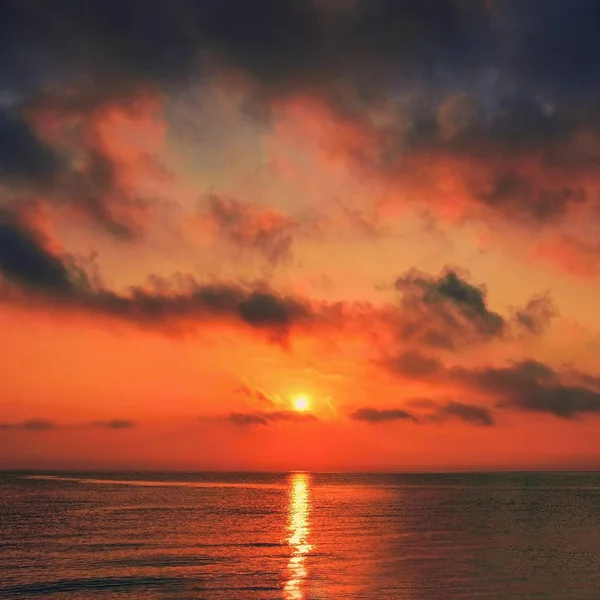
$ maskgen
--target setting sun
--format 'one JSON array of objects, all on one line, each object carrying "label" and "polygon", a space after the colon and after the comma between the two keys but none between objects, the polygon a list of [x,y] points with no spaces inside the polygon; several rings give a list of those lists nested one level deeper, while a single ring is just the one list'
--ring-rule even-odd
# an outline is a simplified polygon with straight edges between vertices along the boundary
[{"label": "setting sun", "polygon": [[294,410],[301,412],[307,411],[310,407],[310,403],[309,398],[305,395],[298,395],[292,400]]}]

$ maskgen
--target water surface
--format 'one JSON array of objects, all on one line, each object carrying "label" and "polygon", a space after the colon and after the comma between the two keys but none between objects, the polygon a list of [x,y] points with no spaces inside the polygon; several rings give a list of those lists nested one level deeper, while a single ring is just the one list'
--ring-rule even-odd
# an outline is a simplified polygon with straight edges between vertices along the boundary
[{"label": "water surface", "polygon": [[143,600],[252,599],[308,600],[313,599],[432,600],[600,600],[600,474],[383,475],[115,473],[24,473],[0,472],[0,598],[67,600],[139,599]]}]

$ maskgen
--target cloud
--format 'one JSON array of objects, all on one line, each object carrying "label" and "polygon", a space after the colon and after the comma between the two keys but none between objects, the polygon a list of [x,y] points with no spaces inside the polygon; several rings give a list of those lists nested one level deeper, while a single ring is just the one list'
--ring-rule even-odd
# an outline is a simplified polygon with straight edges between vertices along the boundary
[{"label": "cloud", "polygon": [[164,125],[162,121],[162,100],[142,91],[137,96],[125,100],[93,106],[45,97],[36,99],[35,105],[28,107],[30,131],[50,147],[59,158],[51,181],[44,181],[31,191],[36,193],[27,200],[40,206],[49,205],[58,208],[69,208],[73,214],[85,217],[89,223],[116,237],[127,240],[140,236],[156,209],[154,202],[140,191],[150,183],[157,189],[167,175],[167,171],[157,157],[163,147]]},{"label": "cloud", "polygon": [[565,382],[565,376],[546,365],[536,361],[531,360],[516,362],[507,367],[492,367],[470,370],[455,368],[450,371],[450,377],[455,381],[462,382],[487,394],[500,397],[498,403],[500,407],[529,412],[547,413],[563,419],[570,419],[587,414],[600,414],[600,392],[582,384],[570,384]]},{"label": "cloud", "polygon": [[383,363],[387,368],[395,373],[411,378],[426,378],[439,372],[442,368],[442,362],[436,357],[425,355],[418,351],[414,350],[406,350],[398,355],[388,359]]},{"label": "cloud", "polygon": [[0,108],[0,177],[10,182],[47,185],[59,168],[60,162],[58,157],[51,147],[44,144],[34,133],[20,114],[12,114],[9,110]]},{"label": "cloud", "polygon": [[417,421],[416,417],[412,414],[402,409],[379,409],[367,407],[363,407],[356,410],[350,415],[353,420],[364,421],[372,423],[377,423],[390,421],[407,420],[415,422]]},{"label": "cloud", "polygon": [[525,306],[514,311],[514,321],[516,326],[525,332],[536,335],[542,334],[547,328],[552,319],[557,316],[558,312],[552,299],[547,295],[536,296],[529,300]]},{"label": "cloud", "polygon": [[[201,73],[200,68],[211,61],[239,69],[258,81],[272,94],[319,86],[338,77],[373,87],[391,83],[394,73],[407,77],[438,64],[447,68],[471,68],[490,59],[485,49],[490,42],[490,16],[484,2],[445,1],[432,6],[418,6],[415,2],[386,0],[348,3],[346,10],[340,9],[341,3],[324,2],[300,3],[290,0],[256,0],[250,4],[237,0],[226,0],[212,4],[183,0],[173,7],[159,3],[150,6],[141,0],[131,0],[125,8],[112,0],[93,0],[84,7],[68,0],[48,6],[32,6],[9,0],[1,9],[3,51],[14,55],[13,67],[4,75],[26,89],[42,82],[44,73],[51,69],[58,72],[63,80],[73,80],[78,73],[87,72],[94,91],[104,96],[130,93],[131,89],[155,84],[167,90]],[[37,61],[44,56],[44,71]]]},{"label": "cloud", "polygon": [[42,240],[31,231],[29,231],[16,222],[6,221],[0,221],[0,270],[4,276],[25,288],[56,293],[67,293],[71,290],[72,284],[69,272],[59,257],[44,249]]},{"label": "cloud", "polygon": [[234,393],[238,394],[242,394],[250,399],[259,401],[261,403],[269,405],[274,405],[273,401],[262,391],[257,389],[253,389],[249,386],[245,385],[241,385],[241,386],[235,389]]},{"label": "cloud", "polygon": [[[82,426],[87,427],[87,424],[62,424],[50,420],[38,418],[35,418],[24,421],[11,423],[12,422],[0,422],[0,430],[15,430],[38,431],[43,431],[60,428],[61,429],[68,428],[73,426],[78,427]],[[113,419],[104,421],[95,421],[90,425],[97,428],[114,429],[127,429],[135,427],[135,422],[129,420],[119,419]]]},{"label": "cloud", "polygon": [[402,339],[410,341],[414,339],[425,345],[450,349],[462,344],[503,336],[505,324],[503,318],[498,314],[489,310],[486,305],[485,290],[468,283],[455,272],[448,269],[437,278],[413,269],[396,279],[395,287],[402,295],[402,305],[406,314],[410,316],[402,326],[400,334]]},{"label": "cloud", "polygon": [[124,429],[129,429],[135,427],[135,422],[130,420],[118,419],[113,419],[106,421],[95,421],[93,424],[94,427],[101,428],[115,429],[119,430]]},{"label": "cloud", "polygon": [[314,414],[308,413],[302,413],[294,411],[282,410],[268,412],[260,411],[249,413],[243,413],[233,412],[228,415],[227,419],[232,423],[243,426],[252,425],[261,425],[266,426],[275,422],[297,422],[297,423],[318,421],[318,419]]},{"label": "cloud", "polygon": [[492,411],[486,407],[451,400],[443,402],[427,399],[420,399],[409,402],[410,406],[428,411],[422,418],[422,422],[440,422],[455,418],[466,422],[470,424],[481,426],[491,426],[495,425],[495,420]]},{"label": "cloud", "polygon": [[[401,317],[398,322],[399,336],[402,341],[428,347],[450,350],[503,338],[511,334],[511,327],[515,324],[524,332],[542,335],[555,313],[550,297],[533,297],[523,309],[514,309],[513,323],[488,308],[486,288],[470,283],[452,268],[447,267],[436,277],[412,268],[395,281],[395,289],[401,293]],[[418,367],[416,355],[404,354],[404,360],[412,361],[412,368]],[[422,362],[421,367],[427,368]]]},{"label": "cloud", "polygon": [[[322,336],[326,331],[337,333],[353,331],[363,335],[374,324],[388,333],[394,331],[394,344],[450,349],[504,338],[508,321],[487,308],[483,289],[469,284],[453,271],[446,270],[438,278],[413,270],[398,279],[395,286],[401,293],[400,305],[375,306],[368,304],[313,302],[298,297],[282,295],[265,284],[243,285],[230,282],[201,283],[191,276],[177,273],[170,278],[150,276],[144,286],[131,286],[127,292],[118,293],[107,288],[96,269],[68,254],[59,254],[41,234],[22,221],[0,213],[0,301],[25,307],[62,309],[122,320],[136,325],[172,332],[186,331],[209,321],[233,322],[262,333],[273,343],[286,346],[293,330],[312,331]],[[542,333],[545,323],[553,313],[547,300],[535,299],[516,316],[521,327],[532,333]],[[394,369],[435,369],[436,365],[420,357],[415,347],[408,347],[388,367]]]},{"label": "cloud", "polygon": [[[600,52],[600,46],[593,32],[592,20],[600,16],[599,6],[594,1],[584,1],[577,7],[559,2],[544,3],[539,1],[526,6],[515,6],[511,9],[520,11],[528,27],[518,41],[512,55],[511,65],[519,76],[547,89],[554,92],[577,91],[583,95],[592,94],[597,91],[598,74],[594,67],[594,62]],[[531,32],[532,24],[536,28]]]},{"label": "cloud", "polygon": [[[347,165],[352,174],[367,183],[386,190],[385,199],[373,193],[374,202],[363,199],[368,208],[374,208],[382,217],[410,206],[452,224],[470,221],[504,233],[495,238],[501,243],[513,243],[518,236],[524,246],[524,250],[564,268],[573,267],[552,249],[559,241],[566,252],[580,256],[580,262],[591,265],[588,255],[597,256],[598,246],[591,231],[583,233],[582,220],[596,222],[600,213],[600,180],[594,166],[600,155],[600,113],[593,97],[580,107],[573,98],[563,105],[560,98],[541,98],[533,91],[516,88],[510,74],[485,70],[474,80],[461,83],[472,90],[467,95],[429,82],[421,82],[402,95],[386,89],[366,103],[357,100],[354,111],[341,110],[316,92],[283,104],[281,118],[307,113],[322,125],[313,127],[314,150],[325,163],[332,160]],[[582,235],[565,235],[577,229]]]},{"label": "cloud", "polygon": [[305,309],[300,305],[291,300],[286,303],[272,293],[266,292],[252,292],[238,304],[237,309],[242,320],[254,327],[268,327],[272,326],[287,327],[291,322],[294,316],[300,317],[306,314]]},{"label": "cloud", "polygon": [[[594,166],[600,155],[600,113],[594,99],[580,100],[583,106],[574,106],[574,98],[562,102],[560,98],[544,100],[523,95],[524,91],[489,90],[489,97],[473,94],[459,102],[452,90],[442,102],[435,99],[436,89],[430,89],[407,106],[399,103],[384,127],[366,121],[349,125],[360,131],[361,145],[370,150],[357,155],[353,148],[341,149],[341,157],[371,178],[376,177],[394,191],[384,209],[410,204],[429,211],[446,220],[483,222],[489,227],[528,236],[523,242],[540,258],[554,261],[557,266],[570,269],[574,266],[562,259],[565,253],[580,256],[573,270],[577,272],[577,263],[585,263],[586,254],[598,255],[593,235],[567,236],[566,231],[581,227],[582,218],[597,222],[600,206],[598,199],[600,180]],[[449,135],[447,120],[448,103],[456,113]],[[556,256],[555,244],[562,245],[562,251]],[[511,75],[506,73],[507,87],[511,87]],[[506,236],[498,236],[501,243],[506,240]]]},{"label": "cloud", "polygon": [[456,417],[469,423],[485,426],[490,426],[494,425],[494,419],[490,410],[484,407],[459,402],[451,401],[439,407],[436,416],[441,417]]},{"label": "cloud", "polygon": [[16,423],[4,422],[0,423],[0,429],[9,430],[46,431],[47,430],[53,429],[57,426],[54,422],[44,419],[35,418]]},{"label": "cloud", "polygon": [[265,417],[260,414],[246,413],[231,413],[228,418],[229,421],[237,425],[268,425],[268,421]]},{"label": "cloud", "polygon": [[379,423],[393,421],[410,421],[421,424],[436,423],[455,418],[471,424],[482,426],[493,426],[495,422],[491,411],[485,407],[453,401],[449,401],[442,403],[427,399],[408,400],[408,405],[418,411],[413,412],[398,408],[388,409],[379,409],[371,407],[364,407],[356,410],[349,416],[354,420],[363,421],[373,423]]},{"label": "cloud", "polygon": [[309,306],[289,297],[281,296],[267,289],[248,290],[236,284],[201,284],[191,277],[180,277],[169,280],[153,277],[146,288],[131,288],[129,295],[118,294],[103,288],[96,289],[85,272],[73,265],[70,270],[62,260],[46,248],[40,236],[16,223],[4,220],[0,225],[0,272],[8,284],[1,291],[1,299],[23,304],[28,301],[70,309],[80,309],[91,313],[118,318],[142,325],[161,327],[175,326],[179,322],[191,321],[196,322],[209,319],[230,319],[246,325],[253,329],[269,332],[274,341],[284,343],[290,328],[313,317]]},{"label": "cloud", "polygon": [[259,253],[273,265],[281,261],[287,261],[291,258],[294,241],[294,235],[298,232],[299,223],[280,213],[241,202],[233,198],[215,194],[210,194],[206,199],[206,217],[215,228],[218,236],[226,240],[242,251],[250,251]]},{"label": "cloud", "polygon": [[[351,166],[386,183],[394,202],[418,202],[431,210],[497,225],[497,219],[529,228],[535,246],[542,232],[551,232],[548,243],[558,240],[597,256],[597,246],[564,236],[564,223],[582,212],[597,221],[600,181],[595,168],[600,152],[600,116],[596,99],[600,78],[595,67],[600,49],[592,26],[599,13],[595,2],[492,2],[488,0],[443,0],[433,3],[404,0],[322,0],[311,2],[285,0],[155,3],[131,0],[125,6],[114,0],[91,0],[83,5],[69,0],[37,4],[9,0],[0,6],[0,54],[11,58],[0,75],[3,93],[0,123],[0,176],[12,185],[43,189],[45,200],[74,207],[112,234],[129,239],[141,233],[152,214],[152,200],[140,196],[130,176],[152,153],[138,149],[135,168],[111,142],[124,120],[149,125],[147,98],[163,99],[231,70],[244,75],[249,103],[263,119],[285,103],[308,97],[325,107],[334,137],[342,125],[358,133],[342,143],[338,152]],[[239,205],[212,212],[216,224],[234,244],[256,249],[273,262],[289,256],[291,243],[287,224],[277,221],[266,224]],[[62,135],[53,138],[39,122],[57,120]],[[237,224],[222,227],[234,213]],[[538,254],[555,261],[554,251]]]},{"label": "cloud", "polygon": [[[152,202],[140,194],[141,184],[155,183],[166,177],[166,170],[156,157],[163,145],[162,105],[160,97],[141,88],[127,97],[106,97],[101,88],[83,91],[85,97],[80,97],[77,84],[72,84],[60,93],[54,86],[28,87],[22,94],[12,93],[15,99],[7,104],[0,103],[0,181],[6,186],[0,200],[18,214],[26,204],[29,210],[47,206],[67,210],[76,215],[84,216],[88,222],[121,239],[130,239],[139,236],[155,210]],[[0,90],[10,89],[16,85],[14,81],[6,82],[0,74]]]},{"label": "cloud", "polygon": [[[543,363],[533,360],[514,361],[505,366],[491,366],[468,368],[459,366],[447,367],[435,359],[431,359],[430,369],[414,370],[406,369],[402,361],[391,359],[383,364],[387,369],[404,377],[410,377],[444,387],[449,385],[458,386],[466,392],[475,392],[496,401],[498,408],[517,410],[522,412],[545,413],[563,419],[571,419],[585,415],[600,414],[600,393],[595,376],[583,373],[570,371],[561,372]],[[447,404],[446,409],[457,416],[464,407],[454,403],[451,407]],[[427,361],[427,357],[420,357],[422,361]]]}]

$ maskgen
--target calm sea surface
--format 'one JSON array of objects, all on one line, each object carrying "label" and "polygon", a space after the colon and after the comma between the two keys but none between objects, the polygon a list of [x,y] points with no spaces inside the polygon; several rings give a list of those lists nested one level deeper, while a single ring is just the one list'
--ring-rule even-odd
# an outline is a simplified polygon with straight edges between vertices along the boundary
[{"label": "calm sea surface", "polygon": [[77,600],[139,599],[156,600],[334,599],[411,600],[497,599],[600,600],[600,474],[381,475],[82,473],[29,474],[0,472],[0,598],[27,598]]}]

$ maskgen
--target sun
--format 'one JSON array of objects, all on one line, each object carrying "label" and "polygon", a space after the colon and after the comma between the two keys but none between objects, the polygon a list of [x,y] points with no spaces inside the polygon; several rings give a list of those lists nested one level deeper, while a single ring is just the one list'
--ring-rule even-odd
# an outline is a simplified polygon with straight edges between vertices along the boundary
[{"label": "sun", "polygon": [[292,403],[294,410],[300,412],[304,412],[310,409],[310,402],[309,397],[303,394],[299,394],[292,399]]}]

